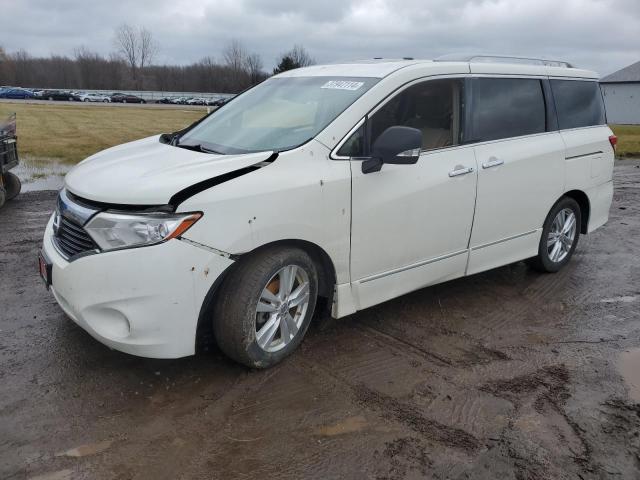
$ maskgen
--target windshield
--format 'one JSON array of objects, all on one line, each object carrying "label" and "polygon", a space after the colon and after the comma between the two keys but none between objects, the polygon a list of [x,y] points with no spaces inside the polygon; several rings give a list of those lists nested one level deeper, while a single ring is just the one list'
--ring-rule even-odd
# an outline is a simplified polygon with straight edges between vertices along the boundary
[{"label": "windshield", "polygon": [[204,151],[226,154],[235,154],[262,151],[283,151],[301,145],[314,137],[359,97],[379,80],[374,78],[330,77],[286,77],[269,79],[239,96],[189,131],[180,138],[179,145],[186,147],[199,147]]}]

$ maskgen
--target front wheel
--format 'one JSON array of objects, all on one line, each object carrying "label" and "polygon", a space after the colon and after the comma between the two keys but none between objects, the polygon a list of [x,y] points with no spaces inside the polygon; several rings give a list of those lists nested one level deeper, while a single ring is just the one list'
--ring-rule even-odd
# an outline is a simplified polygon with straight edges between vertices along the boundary
[{"label": "front wheel", "polygon": [[6,201],[11,200],[19,194],[21,190],[21,182],[18,176],[11,172],[7,172],[3,177],[4,188],[6,192]]},{"label": "front wheel", "polygon": [[213,310],[213,323],[215,338],[221,350],[234,360],[254,368],[266,368],[277,363],[294,351],[301,342],[312,318],[317,298],[318,278],[316,267],[307,253],[297,248],[275,248],[260,252],[240,262],[225,280],[217,297],[218,301]]},{"label": "front wheel", "polygon": [[544,223],[537,256],[530,260],[530,264],[537,270],[545,272],[557,272],[569,262],[577,246],[580,233],[581,217],[580,205],[571,197],[563,197],[553,206]]}]

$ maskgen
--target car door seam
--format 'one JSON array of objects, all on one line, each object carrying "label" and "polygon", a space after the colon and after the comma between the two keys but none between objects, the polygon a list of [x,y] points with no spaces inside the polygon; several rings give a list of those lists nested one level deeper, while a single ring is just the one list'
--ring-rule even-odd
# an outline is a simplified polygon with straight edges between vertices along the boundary
[{"label": "car door seam", "polygon": [[477,204],[479,183],[479,175],[478,162],[475,148],[472,148],[473,152],[474,160],[476,164],[475,181],[475,191],[473,208],[473,212],[471,224],[467,245],[467,251],[468,253],[464,273],[465,277],[468,273],[469,263],[470,263],[471,251],[470,245],[474,227]]}]

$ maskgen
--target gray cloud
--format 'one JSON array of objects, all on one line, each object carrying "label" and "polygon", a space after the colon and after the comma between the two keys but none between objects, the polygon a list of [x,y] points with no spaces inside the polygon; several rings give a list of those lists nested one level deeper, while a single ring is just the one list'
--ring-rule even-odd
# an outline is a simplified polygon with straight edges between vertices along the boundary
[{"label": "gray cloud", "polygon": [[35,55],[71,54],[80,44],[106,55],[112,50],[113,29],[122,22],[143,25],[152,31],[161,45],[159,63],[189,63],[205,56],[220,57],[225,44],[232,38],[240,39],[249,50],[260,53],[267,68],[273,65],[278,55],[296,43],[302,44],[320,62],[326,62],[378,56],[392,57],[411,56],[425,58],[456,52],[486,52],[560,58],[606,74],[640,59],[640,45],[636,37],[640,31],[640,2],[636,0],[381,0],[329,0],[306,2],[296,0],[151,0],[96,2],[73,0],[0,0],[3,22],[0,44],[10,51],[24,49]]}]

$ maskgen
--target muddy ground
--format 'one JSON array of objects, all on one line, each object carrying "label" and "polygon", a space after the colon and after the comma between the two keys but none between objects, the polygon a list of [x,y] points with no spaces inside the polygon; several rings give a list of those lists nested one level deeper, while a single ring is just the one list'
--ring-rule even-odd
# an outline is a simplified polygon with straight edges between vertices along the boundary
[{"label": "muddy ground", "polygon": [[176,361],[143,360],[107,349],[66,318],[37,276],[36,259],[43,228],[54,203],[54,192],[26,193],[0,210],[0,479],[233,479],[237,478],[390,479],[412,478],[553,479],[640,479],[640,283],[640,161],[626,161],[615,166],[616,192],[608,225],[590,236],[583,236],[571,265],[556,275],[541,275],[520,263],[416,292],[341,320],[321,319],[314,324],[300,350],[282,364],[267,371],[250,371],[231,362],[215,350]]}]

